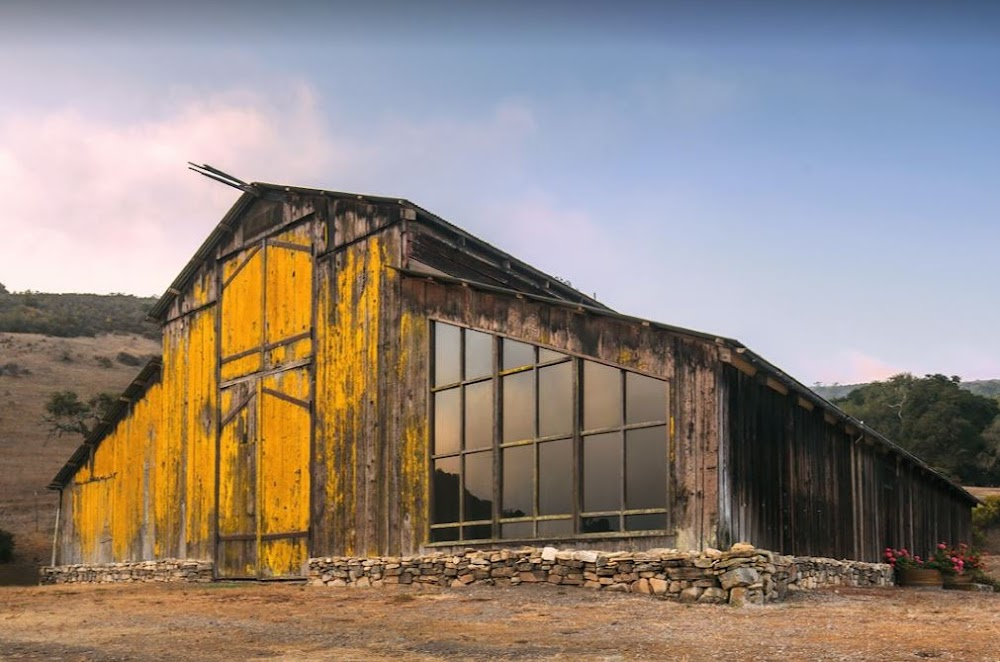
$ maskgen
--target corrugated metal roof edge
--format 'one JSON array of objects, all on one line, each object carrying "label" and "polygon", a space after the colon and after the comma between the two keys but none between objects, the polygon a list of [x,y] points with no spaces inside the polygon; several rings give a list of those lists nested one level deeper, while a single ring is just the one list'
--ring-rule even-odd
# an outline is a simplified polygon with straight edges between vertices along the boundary
[{"label": "corrugated metal roof edge", "polygon": [[259,198],[265,191],[278,192],[289,192],[355,200],[369,200],[373,202],[393,204],[413,208],[418,214],[418,219],[446,229],[481,247],[494,252],[502,258],[518,264],[528,272],[550,281],[556,289],[571,293],[593,306],[611,310],[595,299],[521,260],[466,231],[407,199],[376,195],[361,194],[283,185],[263,182],[254,182],[249,185],[254,192],[244,192],[227,212],[164,293],[151,308],[147,315],[148,319],[162,322],[173,301],[186,287],[201,265],[211,254],[216,245],[233,230],[231,224],[251,202]]},{"label": "corrugated metal roof edge", "polygon": [[74,452],[70,459],[56,475],[46,489],[62,490],[78,469],[89,459],[91,450],[96,448],[115,428],[120,421],[127,415],[130,405],[142,397],[154,381],[154,377],[159,378],[162,367],[162,360],[158,357],[149,360],[143,367],[135,378],[125,389],[116,402],[105,414],[85,440]]},{"label": "corrugated metal roof edge", "polygon": [[813,404],[821,407],[840,419],[863,432],[894,453],[940,480],[972,503],[979,504],[980,500],[962,487],[928,465],[922,460],[861,421],[851,416],[835,405],[751,350],[738,340],[722,336],[694,330],[627,315],[606,309],[571,303],[559,299],[524,293],[518,291],[459,278],[437,275],[406,269],[394,269],[404,275],[410,277],[446,282],[533,300],[549,304],[582,309],[587,312],[645,325],[676,333],[709,341],[726,346],[751,362]]}]

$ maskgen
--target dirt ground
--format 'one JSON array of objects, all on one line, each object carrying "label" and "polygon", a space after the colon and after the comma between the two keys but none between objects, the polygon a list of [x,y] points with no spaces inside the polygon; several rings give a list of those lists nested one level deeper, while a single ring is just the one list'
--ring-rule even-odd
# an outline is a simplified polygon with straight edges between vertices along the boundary
[{"label": "dirt ground", "polygon": [[845,589],[798,594],[781,604],[740,609],[713,605],[685,605],[639,596],[543,585],[498,588],[482,586],[448,589],[401,586],[378,589],[336,589],[295,584],[223,584],[75,585],[0,588],[0,660],[126,660],[149,659],[194,660],[270,659],[285,660],[529,660],[533,659],[620,660],[1000,660],[1000,594],[906,589]]}]

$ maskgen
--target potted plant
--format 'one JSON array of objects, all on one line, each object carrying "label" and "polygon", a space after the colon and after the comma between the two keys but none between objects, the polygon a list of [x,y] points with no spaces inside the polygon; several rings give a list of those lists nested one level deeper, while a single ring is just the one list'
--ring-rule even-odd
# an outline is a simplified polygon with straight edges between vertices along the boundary
[{"label": "potted plant", "polygon": [[926,588],[943,588],[943,578],[940,569],[935,565],[931,565],[919,556],[911,554],[906,548],[896,549],[889,547],[883,553],[884,561],[893,567],[897,585]]},{"label": "potted plant", "polygon": [[935,561],[942,573],[945,587],[956,587],[973,583],[974,575],[983,568],[979,555],[969,548],[967,544],[962,543],[955,547],[950,548],[944,543],[939,543],[934,555]]}]

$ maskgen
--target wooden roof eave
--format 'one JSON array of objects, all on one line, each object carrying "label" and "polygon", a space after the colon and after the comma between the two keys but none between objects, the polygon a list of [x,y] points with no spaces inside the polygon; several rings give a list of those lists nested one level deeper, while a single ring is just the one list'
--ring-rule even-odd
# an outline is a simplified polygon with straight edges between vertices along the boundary
[{"label": "wooden roof eave", "polygon": [[48,485],[47,489],[58,491],[64,489],[80,467],[88,461],[91,454],[128,413],[130,405],[141,398],[159,375],[162,367],[162,360],[158,357],[150,360],[140,371],[134,380],[126,387],[121,395],[105,414],[85,440],[74,452],[70,459],[60,470]]}]

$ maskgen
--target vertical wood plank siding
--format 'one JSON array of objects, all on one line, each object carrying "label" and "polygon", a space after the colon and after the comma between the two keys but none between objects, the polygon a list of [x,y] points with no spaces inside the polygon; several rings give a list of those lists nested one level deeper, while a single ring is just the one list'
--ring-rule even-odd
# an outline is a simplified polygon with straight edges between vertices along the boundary
[{"label": "vertical wood plank siding", "polygon": [[927,476],[923,470],[860,433],[828,422],[819,407],[811,410],[799,404],[796,394],[782,394],[762,381],[727,364],[722,367],[722,468],[718,475],[726,485],[720,490],[720,542],[724,545],[740,540],[785,553],[877,561],[886,546],[905,547],[925,555],[939,542],[969,541],[971,504],[939,479]]},{"label": "vertical wood plank siding", "polygon": [[158,441],[157,424],[162,397],[162,387],[157,383],[147,389],[145,396],[131,407],[131,414],[94,450],[93,461],[82,466],[63,491],[63,506],[65,514],[58,556],[60,563],[102,563],[125,559],[143,558],[144,552],[152,547],[155,539],[155,520],[146,517],[148,504],[156,499],[158,484],[156,470],[150,471],[150,462],[155,461]]},{"label": "vertical wood plank siding", "polygon": [[[711,343],[613,317],[591,314],[578,309],[441,282],[407,276],[402,279],[403,317],[411,331],[391,345],[403,353],[423,356],[427,351],[427,338],[412,332],[413,328],[428,329],[432,319],[464,325],[606,362],[669,380],[670,388],[669,414],[674,432],[670,440],[669,486],[671,491],[670,534],[666,536],[620,540],[615,544],[637,547],[676,545],[686,548],[698,548],[715,543],[717,492],[717,405],[716,348]],[[429,413],[427,360],[408,362],[396,389],[406,393],[408,415],[415,431],[412,436],[426,446]],[[419,481],[421,498],[425,498],[429,473],[425,449],[416,457],[424,466],[411,477]],[[426,525],[426,507],[420,515],[422,525]]]},{"label": "vertical wood plank siding", "polygon": [[[107,562],[169,557],[214,558],[219,576],[294,576],[307,556],[414,554],[428,543],[429,512],[430,328],[433,320],[475,328],[654,376],[668,381],[668,527],[666,535],[586,541],[593,546],[705,548],[747,539],[757,546],[790,553],[875,560],[887,544],[927,552],[935,542],[968,540],[971,503],[941,480],[840,425],[760,373],[752,376],[723,361],[726,342],[565,303],[588,298],[452,227],[433,221],[406,203],[265,186],[260,196],[241,200],[184,273],[186,285],[164,306],[162,372],[95,448],[92,461],[64,469],[58,563]],[[478,279],[483,286],[415,275],[419,271]]]}]

